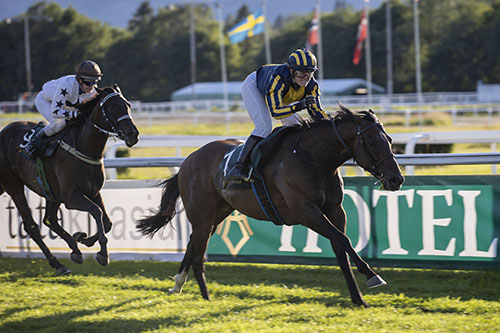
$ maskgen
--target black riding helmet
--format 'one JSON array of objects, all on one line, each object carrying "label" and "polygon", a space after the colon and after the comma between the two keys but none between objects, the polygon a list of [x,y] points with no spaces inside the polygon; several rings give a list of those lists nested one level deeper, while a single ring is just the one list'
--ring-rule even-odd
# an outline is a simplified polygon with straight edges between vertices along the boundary
[{"label": "black riding helmet", "polygon": [[98,81],[102,76],[103,75],[100,68],[97,63],[91,60],[86,60],[78,65],[76,72],[76,76],[81,79],[83,80]]}]

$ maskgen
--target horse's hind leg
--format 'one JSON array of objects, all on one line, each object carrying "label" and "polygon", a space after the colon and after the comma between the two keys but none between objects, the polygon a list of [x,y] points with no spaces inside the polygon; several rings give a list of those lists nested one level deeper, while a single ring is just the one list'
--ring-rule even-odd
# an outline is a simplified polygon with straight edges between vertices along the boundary
[{"label": "horse's hind leg", "polygon": [[23,225],[24,229],[35,242],[39,247],[42,251],[47,259],[51,267],[55,268],[57,273],[62,275],[70,273],[70,270],[60,263],[54,255],[51,252],[45,243],[44,243],[38,226],[33,219],[32,215],[24,194],[22,185],[14,190],[7,191],[8,192],[15,204],[21,216],[23,221]]},{"label": "horse's hind leg", "polygon": [[82,264],[83,262],[82,254],[78,247],[76,242],[69,233],[66,232],[57,221],[57,212],[61,203],[52,202],[47,200],[46,203],[46,208],[45,215],[43,219],[43,223],[64,240],[73,251],[71,254],[71,258],[75,263]]},{"label": "horse's hind leg", "polygon": [[205,271],[205,254],[207,247],[208,241],[212,230],[198,229],[200,230],[194,230],[191,239],[193,243],[193,247],[192,264],[194,274],[197,281],[203,298],[207,300],[210,300],[206,284]]},{"label": "horse's hind leg", "polygon": [[[185,204],[186,212],[191,223],[193,230],[190,241],[192,244],[192,266],[194,274],[199,286],[203,299],[210,300],[206,284],[205,271],[205,254],[210,236],[215,232],[217,225],[227,217],[234,209],[222,200],[215,202],[211,202],[205,200],[203,209],[201,209],[197,206],[198,209],[195,208],[189,209],[189,206]],[[211,216],[206,212],[210,212],[215,215]],[[209,205],[210,202],[213,206]]]},{"label": "horse's hind leg", "polygon": [[169,293],[171,294],[175,293],[180,294],[187,279],[188,274],[190,267],[192,263],[193,255],[193,249],[192,234],[188,243],[185,254],[182,261],[180,266],[178,272],[175,277],[175,284],[174,288],[169,289]]}]

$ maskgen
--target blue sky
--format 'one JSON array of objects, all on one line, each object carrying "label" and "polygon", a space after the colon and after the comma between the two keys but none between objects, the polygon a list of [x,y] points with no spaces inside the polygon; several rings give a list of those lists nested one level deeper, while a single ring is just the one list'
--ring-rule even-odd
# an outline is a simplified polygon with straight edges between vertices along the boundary
[{"label": "blue sky", "polygon": [[[114,26],[124,28],[140,4],[144,0],[51,0],[66,8],[70,5],[79,12],[88,16],[93,19],[100,20]],[[286,16],[290,14],[303,14],[312,13],[316,2],[315,0],[267,0],[268,6],[268,17],[273,20],[280,15]],[[0,0],[0,20],[19,15],[23,13],[33,4],[41,0]],[[257,10],[261,6],[262,0],[216,0],[222,4],[223,15],[225,19],[229,15],[235,15],[240,7],[245,3],[251,11]],[[161,7],[165,7],[171,4],[184,4],[192,2],[204,3],[215,2],[213,1],[164,0],[149,0],[150,6],[156,10]],[[335,5],[335,0],[321,0],[321,10],[325,12],[332,11]],[[364,0],[346,0],[347,4],[356,9],[361,9],[364,5]],[[375,8],[385,1],[382,0],[370,0],[370,6]]]}]

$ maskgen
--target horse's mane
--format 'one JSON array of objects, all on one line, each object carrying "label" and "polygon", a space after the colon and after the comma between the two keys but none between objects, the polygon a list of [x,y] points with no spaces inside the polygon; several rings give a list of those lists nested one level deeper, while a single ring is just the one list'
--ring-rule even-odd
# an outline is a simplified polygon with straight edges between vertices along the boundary
[{"label": "horse's mane", "polygon": [[370,120],[377,123],[378,119],[372,110],[352,111],[345,107],[343,104],[339,103],[339,110],[333,115],[329,114],[329,118],[326,118],[318,120],[311,118],[302,120],[300,126],[300,127],[305,128],[320,126],[327,124],[331,126],[331,120],[334,119],[339,121],[344,120],[349,120],[357,122],[363,119]]}]

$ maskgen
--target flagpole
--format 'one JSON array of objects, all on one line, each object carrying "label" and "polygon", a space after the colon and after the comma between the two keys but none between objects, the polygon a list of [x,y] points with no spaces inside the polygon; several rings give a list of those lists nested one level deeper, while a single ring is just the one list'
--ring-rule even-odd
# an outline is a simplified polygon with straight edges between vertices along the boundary
[{"label": "flagpole", "polygon": [[371,56],[370,33],[369,5],[369,0],[365,0],[365,13],[367,22],[366,29],[365,49],[366,55],[366,70],[368,101],[369,106],[371,107],[372,101],[372,89]]},{"label": "flagpole", "polygon": [[414,13],[414,35],[415,41],[416,75],[416,85],[417,99],[419,104],[422,103],[422,84],[421,79],[420,56],[420,45],[419,41],[420,37],[419,30],[419,21],[418,4],[418,0],[414,0],[414,7],[413,5]]},{"label": "flagpole", "polygon": [[324,78],[323,57],[322,37],[321,22],[321,12],[320,7],[321,0],[316,0],[316,8],[318,17],[318,40],[317,51],[319,70],[318,77],[321,86],[321,84]]},{"label": "flagpole", "polygon": [[219,36],[220,48],[221,68],[221,72],[223,87],[224,109],[226,113],[229,111],[228,104],[228,93],[227,80],[226,65],[225,52],[223,32],[223,26],[222,5],[220,2],[216,2],[216,7],[218,11],[219,21]]},{"label": "flagpole", "polygon": [[264,28],[265,47],[266,59],[266,63],[268,64],[272,63],[271,58],[271,49],[270,45],[269,28],[269,22],[267,14],[267,0],[262,0],[263,13],[264,19],[265,17]]},{"label": "flagpole", "polygon": [[194,4],[189,4],[190,10],[190,54],[191,72],[192,100],[194,101],[196,98],[195,86],[196,80],[196,53],[195,32],[194,9]]},{"label": "flagpole", "polygon": [[391,107],[393,90],[393,71],[392,56],[393,58],[392,51],[392,28],[391,15],[390,0],[386,0],[386,13],[385,11],[386,17],[386,55],[387,77],[387,89],[386,93],[388,97],[389,108]]}]

